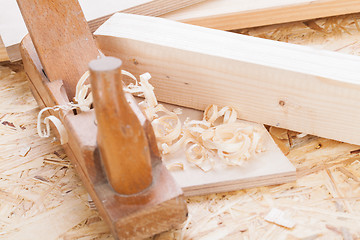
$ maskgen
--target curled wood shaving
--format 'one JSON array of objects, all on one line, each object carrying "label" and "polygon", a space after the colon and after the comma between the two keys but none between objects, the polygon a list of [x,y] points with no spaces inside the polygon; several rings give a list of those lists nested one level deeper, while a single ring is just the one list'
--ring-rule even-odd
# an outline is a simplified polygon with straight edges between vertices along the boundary
[{"label": "curled wood shaving", "polygon": [[85,84],[86,80],[89,78],[90,74],[89,70],[88,72],[87,70],[82,76],[78,82],[76,86],[76,91],[74,99],[74,103],[76,103],[80,110],[83,111],[89,111],[90,109],[90,107],[93,101],[93,97],[91,92],[89,92],[90,90],[90,84]]},{"label": "curled wood shaving", "polygon": [[42,123],[41,119],[44,112],[49,110],[58,111],[61,109],[66,110],[71,110],[72,108],[66,105],[64,106],[60,106],[48,107],[44,108],[39,112],[37,120],[37,132],[40,137],[45,138],[50,136],[50,121],[53,123],[57,130],[59,134],[60,138],[60,143],[65,145],[68,141],[68,135],[66,130],[61,121],[56,117],[52,115],[49,116],[44,118],[43,122],[45,125],[45,129],[42,129],[41,125]]},{"label": "curled wood shaving", "polygon": [[[90,91],[90,84],[84,84],[90,75],[89,71],[86,71],[79,80],[76,87],[76,91],[74,99],[74,102],[71,102],[65,105],[57,105],[52,107],[48,107],[44,108],[39,112],[37,120],[37,132],[40,137],[50,137],[50,122],[52,122],[56,128],[59,134],[60,138],[60,142],[62,145],[68,143],[68,135],[66,130],[60,119],[52,115],[44,118],[43,122],[41,121],[42,115],[45,111],[51,110],[56,111],[64,110],[65,111],[69,111],[75,109],[79,109],[85,112],[90,111],[90,107],[93,101],[92,93]],[[42,130],[42,122],[46,126]]]}]

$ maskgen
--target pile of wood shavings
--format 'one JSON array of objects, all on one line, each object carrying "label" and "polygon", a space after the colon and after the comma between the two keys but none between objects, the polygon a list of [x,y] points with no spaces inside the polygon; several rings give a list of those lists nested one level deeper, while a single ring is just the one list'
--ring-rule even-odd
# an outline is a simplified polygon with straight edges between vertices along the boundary
[{"label": "pile of wood shavings", "polygon": [[[216,163],[215,156],[217,156],[228,165],[232,165],[241,166],[245,161],[250,159],[255,154],[262,151],[262,141],[261,130],[254,126],[236,121],[238,115],[235,109],[226,106],[220,109],[215,105],[211,105],[206,108],[202,120],[193,120],[187,119],[182,126],[178,114],[182,114],[180,108],[173,111],[167,110],[162,104],[158,104],[153,87],[149,82],[151,76],[148,72],[140,76],[140,84],[134,76],[128,74],[126,75],[135,80],[135,83],[125,87],[125,91],[140,94],[146,98],[139,104],[152,124],[159,147],[163,155],[185,149],[186,157],[188,161],[206,172],[212,170]],[[182,163],[176,163],[166,166],[171,170],[180,168],[183,169]]]},{"label": "pile of wood shavings", "polygon": [[[194,120],[186,120],[183,127],[177,115],[182,111],[178,109],[172,112],[168,110],[161,104],[159,104],[154,93],[154,88],[149,82],[151,75],[147,73],[140,75],[140,82],[129,72],[122,70],[122,74],[131,78],[136,83],[131,83],[124,87],[124,91],[130,93],[143,96],[146,99],[139,104],[143,110],[146,116],[152,123],[159,147],[163,154],[167,154],[185,148],[187,160],[204,171],[210,171],[216,163],[214,159],[216,155],[227,164],[240,166],[253,155],[261,151],[261,131],[253,126],[237,122],[237,114],[236,110],[230,107],[223,107],[220,111],[216,105],[212,105],[206,108],[204,114],[202,121]],[[73,101],[66,105],[59,105],[42,109],[38,114],[37,125],[38,136],[45,138],[50,136],[50,121],[54,124],[60,136],[60,143],[65,145],[68,141],[68,135],[63,125],[59,119],[52,115],[45,117],[43,121],[45,129],[41,127],[41,118],[43,113],[48,110],[57,111],[69,111],[73,109],[78,109],[82,111],[89,111],[93,100],[92,93],[90,90],[90,85],[85,83],[90,74],[87,70],[79,80],[76,87],[76,93]],[[179,166],[183,168],[182,163],[175,163],[175,167]],[[169,165],[168,169],[174,169],[174,165]],[[222,119],[221,123],[216,123],[220,118]]]}]

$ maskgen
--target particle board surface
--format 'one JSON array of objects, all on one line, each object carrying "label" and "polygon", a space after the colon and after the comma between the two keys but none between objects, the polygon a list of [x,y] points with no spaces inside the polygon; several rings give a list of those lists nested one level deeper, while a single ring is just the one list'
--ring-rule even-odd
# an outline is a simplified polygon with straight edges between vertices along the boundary
[{"label": "particle board surface", "polygon": [[125,68],[137,74],[150,71],[154,78],[155,93],[160,101],[202,110],[209,104],[216,104],[220,106],[230,105],[238,110],[241,119],[270,125],[355,144],[360,144],[360,131],[355,120],[359,117],[360,88],[359,73],[360,57],[291,44],[279,42],[181,23],[158,18],[119,13],[114,15],[94,33],[103,53],[123,59]]},{"label": "particle board surface", "polygon": [[[90,31],[94,31],[115,12],[125,12],[144,15],[157,16],[185,7],[205,0],[182,0],[178,1],[170,0],[145,0],[121,1],[107,0],[103,1],[89,0],[79,0],[82,10],[89,25]],[[19,49],[19,44],[23,37],[27,34],[27,30],[16,2],[16,0],[0,0],[0,5],[3,9],[0,15],[0,32],[9,57],[11,61],[21,60]]]},{"label": "particle board surface", "polygon": [[256,0],[251,1],[243,0],[209,0],[198,4],[163,15],[162,17],[187,23],[213,28],[225,30],[230,30],[275,24],[298,21],[345,14],[360,12],[360,3],[356,0],[317,0],[313,1],[305,0],[274,0],[276,1]]}]

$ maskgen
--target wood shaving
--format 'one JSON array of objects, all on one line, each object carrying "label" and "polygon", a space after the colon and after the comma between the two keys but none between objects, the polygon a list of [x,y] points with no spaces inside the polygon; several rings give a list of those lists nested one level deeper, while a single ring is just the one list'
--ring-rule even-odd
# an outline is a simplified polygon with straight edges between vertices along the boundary
[{"label": "wood shaving", "polygon": [[93,97],[90,91],[90,84],[85,84],[86,80],[90,77],[90,72],[86,71],[81,77],[78,82],[76,86],[76,91],[74,101],[69,103],[65,105],[58,105],[51,107],[46,107],[41,110],[38,115],[37,124],[37,131],[39,136],[43,138],[50,137],[50,122],[52,122],[57,130],[59,134],[60,138],[60,142],[62,145],[68,143],[68,135],[66,130],[60,119],[52,115],[44,118],[43,122],[45,125],[45,129],[42,129],[41,124],[41,118],[43,113],[49,110],[58,111],[62,110],[66,113],[71,110],[75,109],[79,109],[85,112],[90,111],[90,107],[93,101]]},{"label": "wood shaving", "polygon": [[93,101],[93,97],[91,92],[89,92],[91,86],[89,85],[91,84],[85,84],[86,80],[89,78],[90,74],[89,70],[88,72],[87,70],[82,76],[78,82],[76,86],[76,91],[74,99],[74,103],[76,103],[81,111],[89,111],[90,109],[90,107]]}]

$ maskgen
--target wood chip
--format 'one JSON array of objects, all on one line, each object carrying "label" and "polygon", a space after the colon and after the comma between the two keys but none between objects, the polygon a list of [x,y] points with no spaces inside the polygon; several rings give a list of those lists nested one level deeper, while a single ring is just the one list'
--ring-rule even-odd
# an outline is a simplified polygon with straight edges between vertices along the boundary
[{"label": "wood chip", "polygon": [[269,222],[274,223],[281,226],[292,229],[295,225],[295,222],[287,216],[286,215],[282,210],[276,208],[272,208],[268,214],[266,215],[265,220]]},{"label": "wood chip", "polygon": [[19,155],[19,156],[24,157],[26,156],[31,149],[31,147],[29,146],[25,147],[24,147],[20,150]]}]

